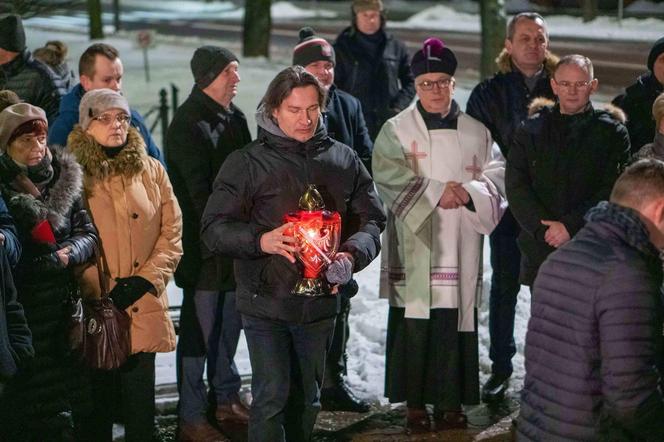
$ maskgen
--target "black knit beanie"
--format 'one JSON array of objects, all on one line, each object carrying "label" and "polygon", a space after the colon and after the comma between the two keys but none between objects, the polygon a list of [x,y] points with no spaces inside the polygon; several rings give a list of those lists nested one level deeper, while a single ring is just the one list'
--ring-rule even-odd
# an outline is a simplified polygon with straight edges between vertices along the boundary
[{"label": "black knit beanie", "polygon": [[647,66],[650,71],[653,71],[653,67],[656,60],[664,51],[664,36],[655,42],[650,52],[648,57]]},{"label": "black knit beanie", "polygon": [[229,50],[221,47],[205,45],[196,49],[190,63],[191,69],[196,85],[202,89],[210,85],[225,68],[229,64],[234,61],[238,61],[237,57]]},{"label": "black knit beanie", "polygon": [[21,17],[17,15],[10,15],[0,19],[0,48],[12,52],[21,52],[26,46],[26,38]]},{"label": "black knit beanie", "polygon": [[328,61],[335,65],[335,53],[332,45],[324,39],[315,35],[315,31],[310,27],[305,27],[299,30],[299,42],[293,50],[293,57],[292,64],[305,67],[309,64],[318,61]]}]

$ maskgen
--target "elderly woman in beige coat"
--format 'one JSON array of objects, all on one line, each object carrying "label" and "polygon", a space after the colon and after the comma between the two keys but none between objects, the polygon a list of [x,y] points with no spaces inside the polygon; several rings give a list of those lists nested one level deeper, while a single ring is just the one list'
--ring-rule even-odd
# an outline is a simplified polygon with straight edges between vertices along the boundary
[{"label": "elderly woman in beige coat", "polygon": [[132,355],[124,366],[113,372],[96,375],[95,390],[99,434],[94,440],[110,442],[117,393],[127,441],[150,441],[154,428],[154,400],[155,352],[171,352],[175,347],[175,335],[173,325],[168,316],[168,302],[165,288],[179,261],[182,252],[181,241],[181,213],[166,172],[159,162],[147,156],[143,139],[135,129],[129,126],[130,112],[126,98],[111,89],[100,89],[87,92],[81,100],[79,123],[68,137],[68,147],[83,167],[85,196],[102,245],[102,270],[110,290],[109,295],[117,306],[126,310],[131,318]]}]

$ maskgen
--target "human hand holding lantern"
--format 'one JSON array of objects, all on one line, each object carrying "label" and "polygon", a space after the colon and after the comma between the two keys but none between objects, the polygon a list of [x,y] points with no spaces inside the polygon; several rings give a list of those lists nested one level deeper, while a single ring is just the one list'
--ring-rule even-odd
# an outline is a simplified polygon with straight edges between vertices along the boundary
[{"label": "human hand holding lantern", "polygon": [[336,258],[337,251],[339,246],[341,229],[341,218],[338,212],[325,210],[322,197],[313,184],[309,186],[299,201],[300,210],[286,214],[283,219],[287,223],[292,223],[290,228],[285,229],[284,234],[292,236],[295,240],[296,246],[295,255],[304,267],[304,274],[293,290],[293,294],[301,296],[321,296],[331,294],[326,287],[327,283],[319,276]]}]

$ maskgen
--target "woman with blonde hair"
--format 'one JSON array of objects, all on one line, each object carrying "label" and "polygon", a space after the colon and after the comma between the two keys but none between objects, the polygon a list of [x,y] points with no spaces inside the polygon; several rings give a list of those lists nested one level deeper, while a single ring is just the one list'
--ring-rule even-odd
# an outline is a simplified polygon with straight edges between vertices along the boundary
[{"label": "woman with blonde hair", "polygon": [[655,100],[652,107],[652,115],[656,125],[656,130],[653,142],[642,146],[635,156],[635,160],[652,158],[664,161],[664,93],[661,93]]}]

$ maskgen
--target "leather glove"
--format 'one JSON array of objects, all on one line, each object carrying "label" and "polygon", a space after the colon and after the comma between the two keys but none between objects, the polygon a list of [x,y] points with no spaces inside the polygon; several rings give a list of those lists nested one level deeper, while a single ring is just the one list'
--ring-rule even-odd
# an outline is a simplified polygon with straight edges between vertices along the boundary
[{"label": "leather glove", "polygon": [[346,284],[352,279],[353,259],[349,253],[341,252],[336,254],[333,261],[328,266],[325,275],[329,283],[334,284]]},{"label": "leather glove", "polygon": [[110,291],[109,295],[116,307],[122,310],[126,309],[133,304],[149,291],[155,291],[153,284],[138,275],[125,278],[116,278],[116,286]]}]

